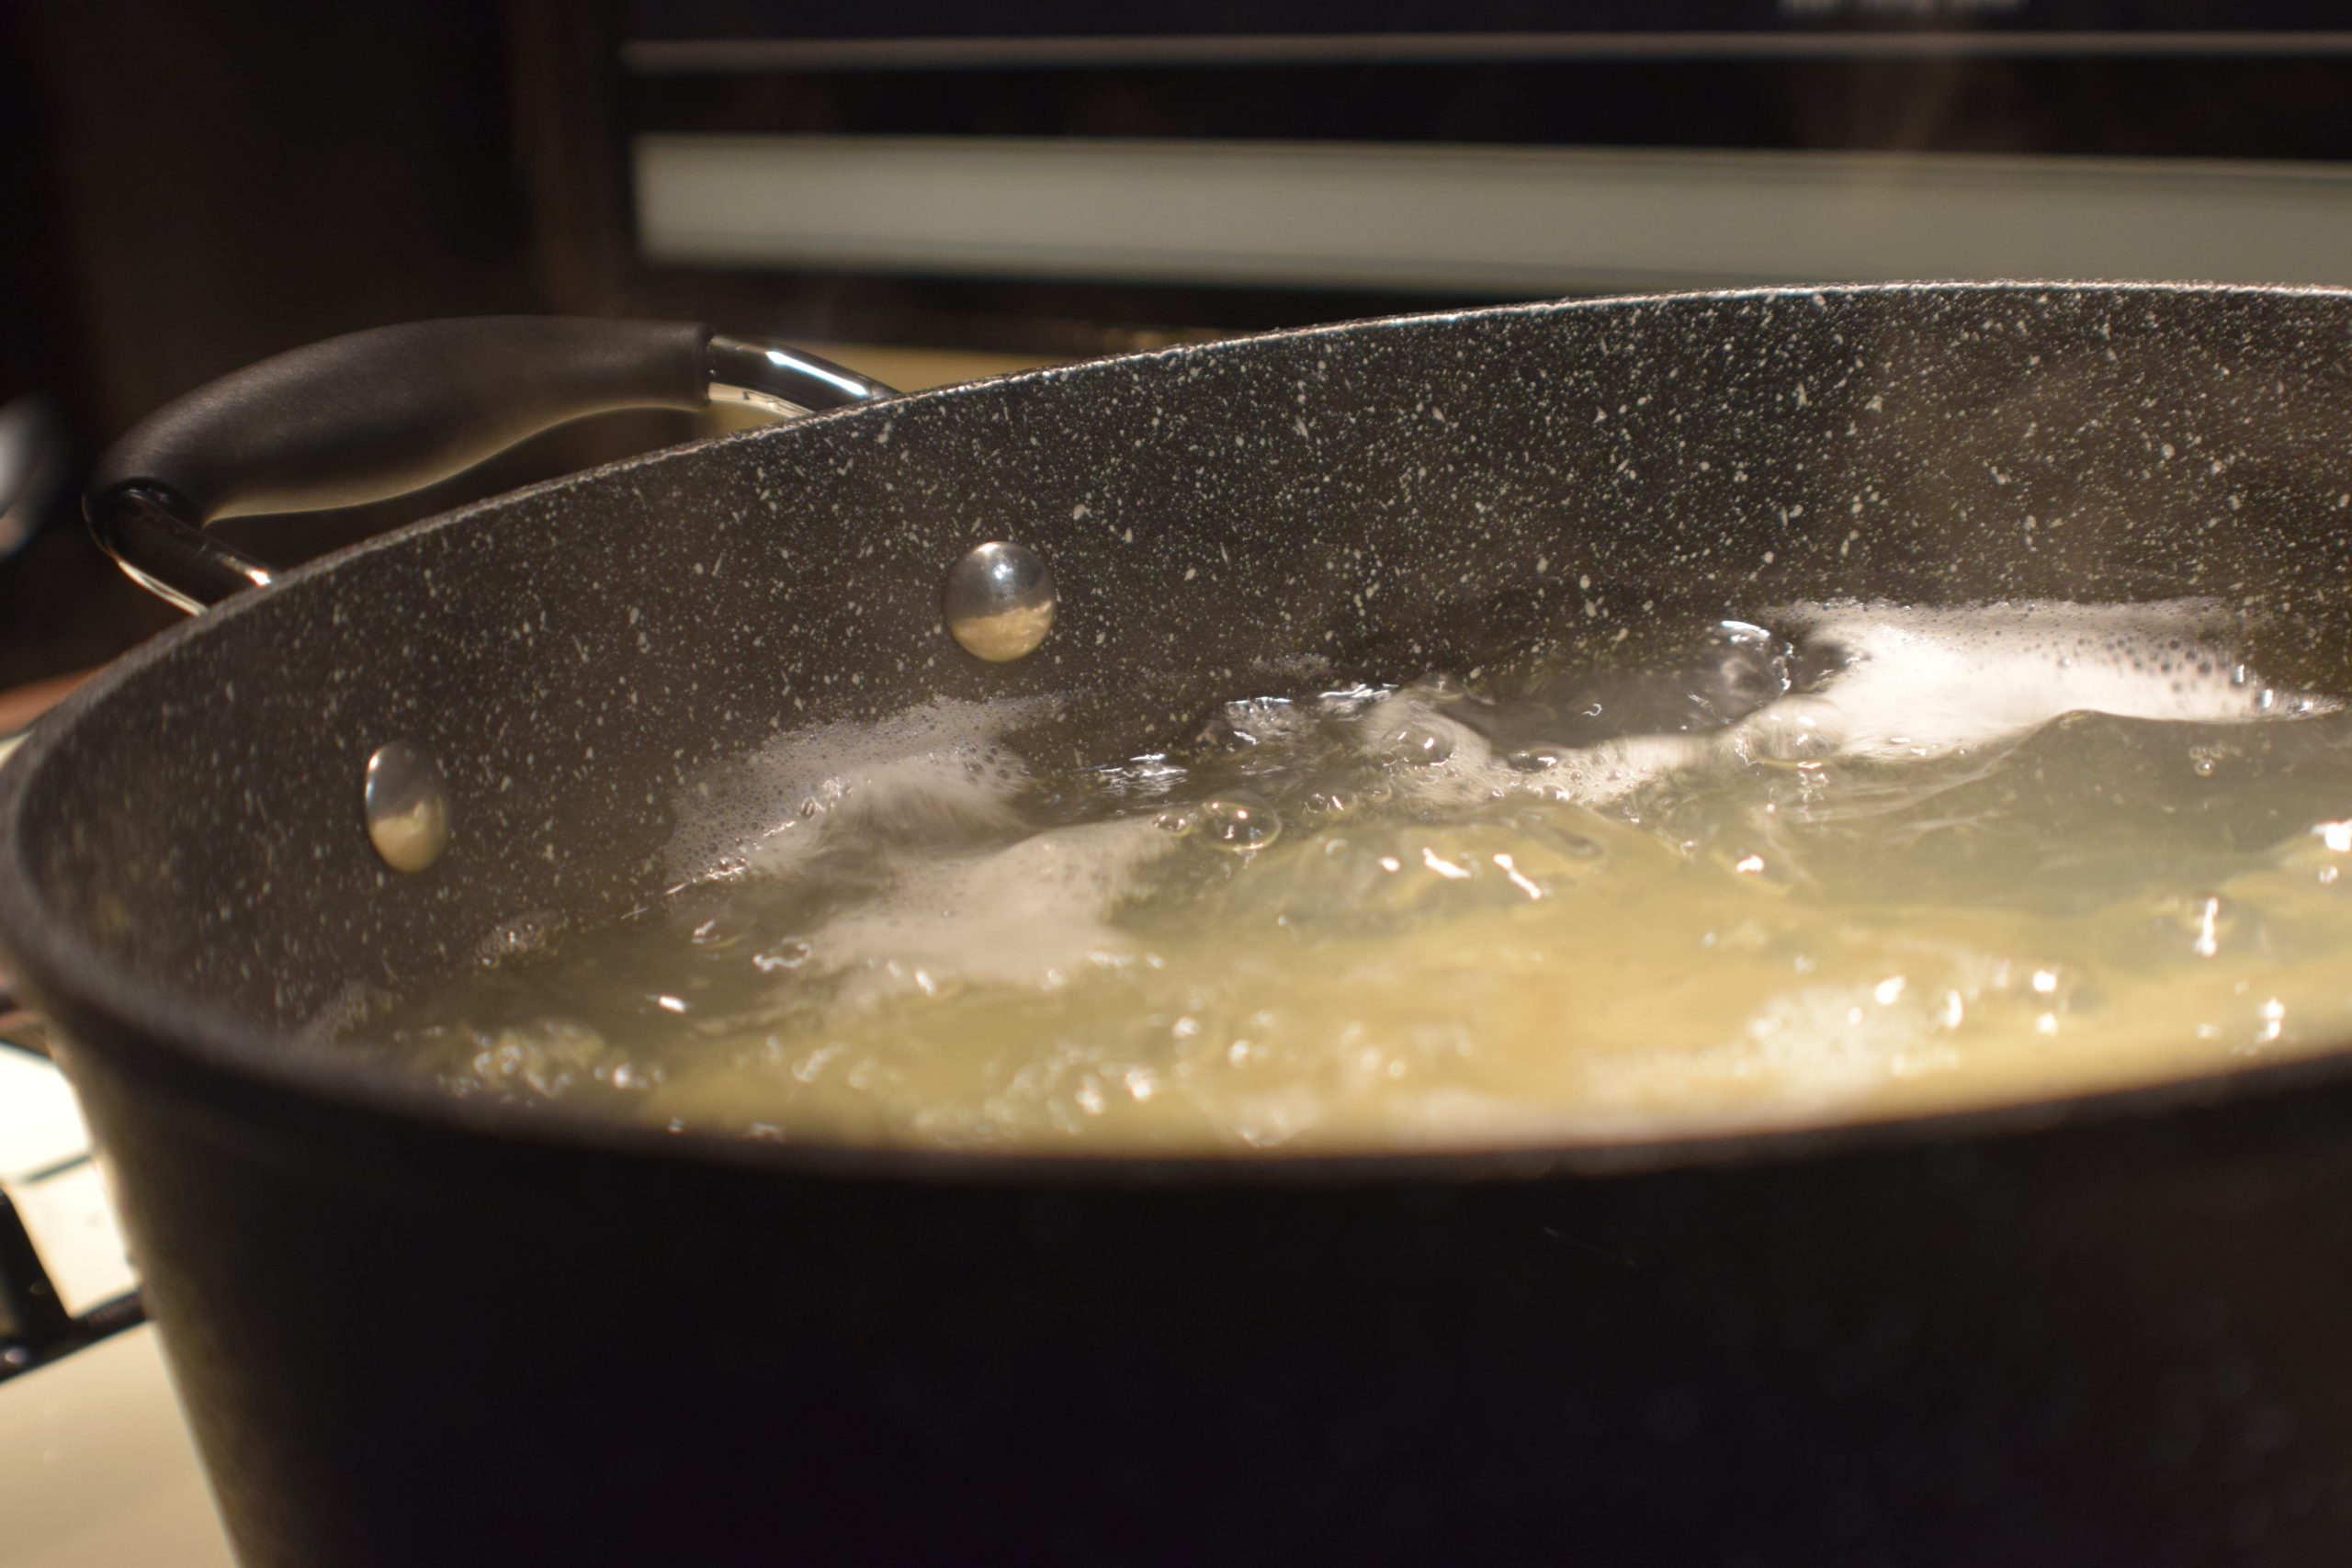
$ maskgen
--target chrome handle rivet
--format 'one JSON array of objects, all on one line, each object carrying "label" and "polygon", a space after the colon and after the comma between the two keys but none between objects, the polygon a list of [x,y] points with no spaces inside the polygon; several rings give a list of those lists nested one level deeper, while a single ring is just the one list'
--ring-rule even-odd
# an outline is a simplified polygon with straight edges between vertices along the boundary
[{"label": "chrome handle rivet", "polygon": [[447,784],[431,756],[407,741],[396,740],[377,748],[367,762],[363,793],[364,813],[368,839],[380,858],[393,870],[411,874],[424,871],[438,862],[453,834]]},{"label": "chrome handle rivet", "polygon": [[960,558],[947,573],[942,611],[948,631],[964,649],[983,660],[1006,663],[1034,651],[1046,637],[1055,619],[1057,599],[1053,573],[1043,558],[1023,546],[1007,541],[991,541],[976,547]]}]

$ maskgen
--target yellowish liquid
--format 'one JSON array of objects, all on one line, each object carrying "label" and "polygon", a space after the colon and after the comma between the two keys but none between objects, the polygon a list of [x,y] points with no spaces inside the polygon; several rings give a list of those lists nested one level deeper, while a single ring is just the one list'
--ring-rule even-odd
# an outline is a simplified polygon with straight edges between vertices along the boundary
[{"label": "yellowish liquid", "polygon": [[2207,1072],[2352,1039],[2352,732],[2326,701],[2264,689],[2210,628],[2036,605],[1961,619],[1850,605],[1812,639],[1835,668],[1805,677],[1806,643],[1741,628],[1731,676],[1702,660],[1588,705],[1668,694],[1685,723],[1578,741],[1528,739],[1590,718],[1574,682],[1499,704],[1441,684],[1232,704],[1188,750],[1073,774],[1037,777],[1000,733],[1021,716],[939,708],[885,731],[788,737],[743,776],[766,783],[772,819],[756,828],[742,780],[720,824],[685,836],[686,886],[639,919],[536,949],[503,932],[480,972],[415,996],[366,1032],[418,1059],[457,1092],[574,1100],[634,1119],[770,1137],[1016,1149],[1374,1149],[1644,1138],[1953,1111]]}]

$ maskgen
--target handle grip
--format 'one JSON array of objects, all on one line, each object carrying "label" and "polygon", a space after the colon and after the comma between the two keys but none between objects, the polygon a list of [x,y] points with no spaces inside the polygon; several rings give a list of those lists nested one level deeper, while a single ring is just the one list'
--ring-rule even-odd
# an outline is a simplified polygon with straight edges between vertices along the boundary
[{"label": "handle grip", "polygon": [[271,579],[270,568],[204,532],[206,525],[227,514],[347,506],[405,493],[455,474],[540,431],[589,414],[632,408],[702,409],[716,396],[788,413],[891,396],[890,389],[809,355],[714,335],[698,324],[535,317],[492,317],[425,321],[355,333],[266,359],[174,400],[131,430],[100,458],[85,502],[96,538],[136,581],[191,612]]}]

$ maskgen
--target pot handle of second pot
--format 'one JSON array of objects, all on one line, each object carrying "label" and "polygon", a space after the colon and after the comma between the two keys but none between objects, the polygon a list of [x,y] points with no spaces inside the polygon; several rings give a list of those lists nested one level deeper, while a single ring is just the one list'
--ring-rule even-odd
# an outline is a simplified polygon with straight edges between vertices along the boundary
[{"label": "pot handle of second pot", "polygon": [[100,458],[85,497],[85,512],[96,541],[141,584],[191,613],[271,580],[273,569],[207,533],[207,524],[227,514],[343,507],[405,493],[457,473],[538,432],[588,414],[633,408],[700,409],[715,399],[748,403],[784,415],[894,396],[891,389],[815,356],[779,346],[717,335],[699,324],[548,317],[483,317],[415,322],[352,333],[268,358],[181,397],[136,425]]}]

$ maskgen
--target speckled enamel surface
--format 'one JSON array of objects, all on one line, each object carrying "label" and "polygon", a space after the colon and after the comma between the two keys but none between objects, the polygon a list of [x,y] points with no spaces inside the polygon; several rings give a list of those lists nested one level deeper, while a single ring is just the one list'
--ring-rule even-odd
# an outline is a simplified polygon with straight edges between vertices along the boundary
[{"label": "speckled enamel surface", "polygon": [[[1206,700],[1247,686],[1259,661],[1319,659],[1333,675],[1385,679],[1475,665],[1535,637],[1609,637],[1669,593],[1748,606],[1820,596],[2144,598],[2203,592],[2294,613],[2314,634],[2264,652],[2278,679],[2325,677],[2352,578],[2352,297],[2325,291],[1954,286],[1665,297],[1390,321],[1161,352],[951,389],[676,450],[454,513],[300,572],[170,637],[83,701],[12,770],[15,843],[47,911],[130,972],[276,1029],[301,1024],[364,987],[464,958],[493,926],[524,913],[616,910],[651,893],[677,802],[702,771],[792,726],[886,713],[936,696],[1062,694],[1067,717],[1025,743],[1035,755],[1117,754],[1179,735]],[[1059,619],[1036,654],[992,666],[962,652],[940,626],[942,575],[974,542],[1016,539],[1052,564]],[[392,739],[424,747],[448,777],[455,840],[429,873],[397,876],[368,848],[358,805],[366,758]]]}]

